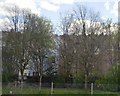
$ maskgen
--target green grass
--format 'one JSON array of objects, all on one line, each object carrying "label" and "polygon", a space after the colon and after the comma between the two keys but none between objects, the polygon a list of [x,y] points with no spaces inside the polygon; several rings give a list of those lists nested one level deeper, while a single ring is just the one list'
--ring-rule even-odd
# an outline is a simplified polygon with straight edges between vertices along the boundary
[{"label": "green grass", "polygon": [[[51,92],[50,88],[48,89],[49,88],[38,90],[40,89],[30,88],[22,88],[24,89],[18,88],[13,87],[15,88],[11,88],[3,87],[2,92],[2,94],[9,94],[11,90],[13,93],[14,94],[50,94]],[[89,94],[85,96],[88,96],[90,94],[90,90],[86,90],[74,89],[58,88],[54,89],[54,90],[53,94],[66,94],[67,95],[68,94],[70,96],[70,94],[87,94]],[[94,94],[109,94],[111,95],[112,93],[112,96],[120,96],[119,93],[120,95],[120,93],[116,92],[108,92],[98,91],[94,91]],[[82,95],[78,95],[80,96]],[[104,95],[106,96],[108,95]]]}]

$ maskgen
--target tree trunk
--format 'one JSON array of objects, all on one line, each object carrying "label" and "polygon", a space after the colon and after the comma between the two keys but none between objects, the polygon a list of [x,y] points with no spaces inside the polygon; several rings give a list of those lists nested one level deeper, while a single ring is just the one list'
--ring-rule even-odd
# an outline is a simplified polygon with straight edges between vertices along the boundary
[{"label": "tree trunk", "polygon": [[40,74],[39,81],[39,90],[41,90],[42,80],[42,76]]},{"label": "tree trunk", "polygon": [[21,72],[21,84],[20,82],[21,86],[21,90],[23,88],[23,84],[24,78],[23,72],[24,73],[22,69]]},{"label": "tree trunk", "polygon": [[88,85],[87,74],[85,74],[85,75],[85,88],[86,90]]}]

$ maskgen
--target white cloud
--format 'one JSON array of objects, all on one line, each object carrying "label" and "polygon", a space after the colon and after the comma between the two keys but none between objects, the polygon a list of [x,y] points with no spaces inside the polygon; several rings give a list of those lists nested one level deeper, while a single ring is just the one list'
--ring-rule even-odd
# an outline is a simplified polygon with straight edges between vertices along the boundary
[{"label": "white cloud", "polygon": [[73,4],[75,0],[59,0],[60,2],[60,4]]},{"label": "white cloud", "polygon": [[48,2],[50,1],[45,0],[41,0],[41,5],[40,3],[41,8],[43,8],[50,11],[57,11],[59,8],[59,6],[53,3]]},{"label": "white cloud", "polygon": [[107,0],[104,5],[106,10],[109,10],[109,1]]},{"label": "white cloud", "polygon": [[115,14],[115,16],[118,16],[118,4],[119,0],[116,0],[111,11],[112,14]]},{"label": "white cloud", "polygon": [[0,19],[0,27],[3,26],[1,24],[3,24],[4,20],[2,19]]},{"label": "white cloud", "polygon": [[7,28],[5,28],[8,24],[10,27],[10,23],[8,19],[4,17],[7,15],[8,16],[9,15],[7,11],[4,10],[5,5],[6,6],[10,6],[15,4],[16,5],[20,7],[21,8],[27,8],[31,10],[31,12],[36,14],[40,15],[40,6],[36,6],[36,0],[1,0],[3,1],[0,0],[0,30],[5,29]]},{"label": "white cloud", "polygon": [[81,2],[81,0],[41,0],[40,2],[40,6],[45,9],[49,11],[57,11],[60,7],[61,4],[72,4],[76,2]]},{"label": "white cloud", "polygon": [[[11,28],[10,27],[10,20],[9,22],[8,18],[3,18],[1,19],[0,17],[0,31],[3,30]],[[8,28],[8,26],[9,26],[9,27]]]},{"label": "white cloud", "polygon": [[51,2],[55,4],[72,4],[76,2],[81,2],[81,0],[48,0]]},{"label": "white cloud", "polygon": [[[2,7],[6,5],[15,4],[21,8],[29,8],[32,12],[33,13],[38,14],[39,16],[40,12],[40,8],[38,8],[37,9],[35,0],[7,0],[0,2],[0,4],[1,8]],[[2,13],[4,14],[3,11]]]},{"label": "white cloud", "polygon": [[40,14],[40,10],[42,10],[39,8],[43,8],[49,11],[57,11],[60,7],[61,4],[72,4],[76,2],[81,2],[81,0],[2,0],[4,1],[0,1],[0,6],[3,5],[1,6],[12,4],[16,4],[17,5],[21,8],[27,8],[31,9],[32,12],[38,14]]},{"label": "white cloud", "polygon": [[[117,12],[120,11],[120,5],[118,5],[118,3],[120,4],[120,0],[115,0],[114,4],[114,3],[111,11],[112,14],[114,14],[115,16],[118,17],[118,15],[120,15],[120,12]],[[118,9],[119,6],[119,9]],[[118,14],[119,13],[119,14]]]},{"label": "white cloud", "polygon": [[4,9],[3,11],[4,3],[5,2],[0,2],[0,16],[4,16],[8,14],[7,13]]}]

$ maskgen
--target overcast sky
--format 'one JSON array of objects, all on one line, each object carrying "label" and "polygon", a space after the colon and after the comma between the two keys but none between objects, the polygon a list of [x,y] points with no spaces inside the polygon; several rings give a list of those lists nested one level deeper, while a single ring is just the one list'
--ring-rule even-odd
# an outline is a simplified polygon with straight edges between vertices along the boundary
[{"label": "overcast sky", "polygon": [[41,16],[45,16],[46,17],[52,21],[54,25],[55,28],[60,21],[60,13],[65,13],[63,14],[67,13],[65,14],[72,12],[72,9],[75,8],[76,3],[77,4],[83,4],[89,8],[90,8],[95,11],[99,11],[101,15],[101,17],[104,21],[105,20],[108,18],[112,18],[113,22],[117,22],[118,14],[118,1],[120,0],[0,0],[0,24],[2,27],[2,23],[8,18],[5,17],[5,13],[6,14],[2,8],[3,7],[5,6],[3,5],[15,4],[19,6],[21,8],[30,8],[32,12],[37,14]]}]

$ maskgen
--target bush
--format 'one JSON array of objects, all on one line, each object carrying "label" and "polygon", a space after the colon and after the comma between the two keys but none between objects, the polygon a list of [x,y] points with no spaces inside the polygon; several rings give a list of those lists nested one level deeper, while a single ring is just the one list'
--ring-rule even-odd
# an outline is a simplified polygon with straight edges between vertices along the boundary
[{"label": "bush", "polygon": [[97,84],[100,86],[98,87],[104,90],[113,91],[118,91],[119,86],[118,88],[119,84],[119,82],[118,77],[120,73],[118,69],[117,71],[117,66],[113,66],[113,67],[107,74],[107,75],[96,81],[96,85]]},{"label": "bush", "polygon": [[4,73],[3,71],[2,78],[2,82],[7,82],[5,83],[12,82],[13,82],[17,80],[18,79],[18,75],[16,74],[8,73]]}]

